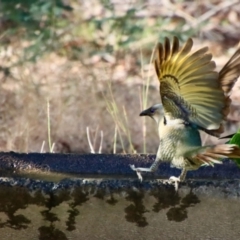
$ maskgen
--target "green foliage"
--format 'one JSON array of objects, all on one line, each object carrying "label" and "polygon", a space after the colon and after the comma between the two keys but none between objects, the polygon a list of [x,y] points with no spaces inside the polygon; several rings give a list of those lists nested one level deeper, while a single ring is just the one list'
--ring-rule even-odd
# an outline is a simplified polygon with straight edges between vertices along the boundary
[{"label": "green foliage", "polygon": [[[18,60],[15,64],[21,64],[28,61],[35,61],[45,53],[52,51],[61,55],[67,55],[69,59],[79,60],[86,59],[96,54],[101,55],[106,53],[110,54],[114,52],[114,56],[120,57],[125,55],[125,51],[139,51],[140,48],[145,49],[143,55],[148,59],[157,40],[162,41],[165,36],[175,35],[184,40],[198,31],[198,29],[187,28],[185,31],[186,23],[184,20],[173,23],[174,27],[169,29],[168,25],[171,24],[172,18],[138,16],[138,14],[146,6],[140,2],[133,5],[125,12],[119,13],[118,8],[110,0],[101,0],[93,2],[102,10],[96,15],[92,15],[91,11],[84,15],[84,4],[75,0],[66,5],[63,0],[2,0],[0,18],[3,27],[2,31],[1,46],[18,41],[18,47],[23,50],[22,55],[18,55]],[[75,11],[71,5],[78,6],[78,11]],[[21,41],[25,41],[22,48]]]},{"label": "green foliage", "polygon": [[71,11],[72,9],[71,7],[63,4],[62,0],[54,0],[50,1],[42,0],[38,0],[34,1],[30,0],[2,0],[1,3],[2,12],[1,17],[5,19],[5,21],[10,21],[12,29],[16,29],[20,27],[24,27],[29,30],[28,37],[34,36],[34,33],[36,30],[43,31],[45,27],[51,25],[53,19],[61,16],[64,11]]},{"label": "green foliage", "polygon": [[[240,128],[237,133],[233,135],[231,139],[230,139],[228,143],[231,144],[235,144],[239,146],[240,148]],[[239,168],[240,166],[240,158],[236,158],[238,159],[232,159],[238,166]]]},{"label": "green foliage", "polygon": [[28,0],[1,0],[1,7],[2,13],[0,16],[3,21],[3,26],[5,23],[7,33],[2,40],[2,44],[7,44],[17,37],[23,40],[29,41],[28,47],[25,48],[25,52],[23,61],[35,61],[37,57],[43,53],[51,48],[57,48],[57,41],[56,30],[61,27],[61,22],[65,21],[63,16],[64,13],[73,10],[70,6],[63,4],[62,0],[51,0],[53,1],[39,0],[34,1]]},{"label": "green foliage", "polygon": [[137,10],[138,9],[129,9],[124,16],[116,16],[114,10],[111,17],[104,17],[101,19],[94,19],[93,22],[95,26],[95,29],[98,30],[102,31],[106,30],[105,34],[104,35],[106,36],[114,34],[115,40],[114,45],[110,43],[109,45],[112,45],[113,48],[119,48],[128,46],[128,44],[138,40],[144,29],[144,25],[143,22],[145,21],[140,21],[136,24],[134,17]]}]

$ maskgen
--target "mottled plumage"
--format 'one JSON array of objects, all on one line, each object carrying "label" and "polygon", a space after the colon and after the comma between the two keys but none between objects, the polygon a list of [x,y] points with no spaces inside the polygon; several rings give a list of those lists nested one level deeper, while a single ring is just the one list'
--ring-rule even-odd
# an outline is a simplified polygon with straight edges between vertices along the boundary
[{"label": "mottled plumage", "polygon": [[157,122],[160,139],[159,147],[155,161],[150,168],[136,168],[133,166],[130,167],[137,172],[140,179],[141,177],[140,171],[155,171],[161,161],[167,161],[177,168],[183,169],[179,178],[171,177],[170,179],[174,181],[177,189],[177,182],[184,180],[187,171],[197,169],[203,165],[212,165],[215,163],[221,163],[220,159],[233,157],[240,158],[240,150],[236,145],[230,144],[224,144],[213,146],[202,146],[199,130],[202,130],[211,135],[216,136],[220,136],[224,129],[222,124],[226,117],[229,111],[230,101],[229,94],[235,82],[240,74],[240,47],[234,54],[219,73],[215,71],[215,62],[211,60],[213,55],[207,53],[208,49],[207,47],[202,48],[194,52],[190,52],[193,44],[192,39],[188,39],[183,47],[179,49],[179,41],[175,36],[171,47],[169,39],[165,38],[164,44],[159,43],[156,50],[157,56],[154,63],[156,71],[160,84],[160,93],[162,104],[157,104],[148,109],[143,111],[139,116],[150,116]]}]

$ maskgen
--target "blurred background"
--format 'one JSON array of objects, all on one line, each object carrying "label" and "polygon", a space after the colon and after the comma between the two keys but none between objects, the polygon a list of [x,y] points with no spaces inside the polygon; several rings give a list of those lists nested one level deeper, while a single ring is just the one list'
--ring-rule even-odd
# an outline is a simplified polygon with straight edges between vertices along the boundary
[{"label": "blurred background", "polygon": [[[153,119],[139,118],[140,110],[160,101],[158,88],[159,84],[152,65],[153,50],[157,42],[167,37],[177,36],[183,43],[188,37],[193,37],[195,49],[208,45],[219,71],[236,49],[240,38],[240,2],[235,0],[230,1],[216,0],[187,1],[179,0],[151,0],[145,1],[129,0],[48,0],[1,0],[0,5],[0,151],[39,152],[72,152],[85,153],[89,152],[116,153],[156,153],[158,145],[158,137]],[[232,92],[232,106],[226,126],[226,134],[235,132],[239,128],[240,114],[240,79]],[[217,141],[203,134],[204,144]]]}]

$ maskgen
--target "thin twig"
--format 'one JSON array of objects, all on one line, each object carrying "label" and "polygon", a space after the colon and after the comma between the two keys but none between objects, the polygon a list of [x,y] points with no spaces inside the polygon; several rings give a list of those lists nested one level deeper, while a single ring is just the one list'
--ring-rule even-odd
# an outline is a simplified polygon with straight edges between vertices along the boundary
[{"label": "thin twig", "polygon": [[51,140],[51,128],[50,113],[50,107],[49,98],[47,101],[47,121],[48,133],[48,137],[49,151],[51,152],[52,145]]},{"label": "thin twig", "polygon": [[100,144],[98,152],[100,154],[102,151],[103,137],[103,132],[101,129],[100,134],[101,137]]},{"label": "thin twig", "polygon": [[94,150],[95,149],[97,138],[99,127],[98,125],[95,131],[93,145]]},{"label": "thin twig", "polygon": [[[154,55],[157,45],[157,41],[156,41],[153,49],[151,54],[150,61],[148,69],[148,73],[147,77],[146,88],[145,87],[144,88],[145,84],[143,84],[142,95],[142,100],[140,100],[141,111],[142,110],[147,108],[148,97],[149,91],[150,79],[150,75],[151,69],[150,67],[153,61]],[[146,153],[147,149],[146,151],[146,118],[143,118],[142,122],[143,140],[143,153]]]},{"label": "thin twig", "polygon": [[127,127],[126,133],[127,135],[130,146],[133,153],[137,152],[136,151],[133,146],[131,136],[129,129],[128,125],[129,126],[126,110],[124,105],[123,107],[123,111],[125,119],[125,120]]},{"label": "thin twig", "polygon": [[45,140],[44,142],[43,140],[41,148],[40,153],[43,153],[45,144]]},{"label": "thin twig", "polygon": [[212,9],[205,13],[199,17],[198,17],[196,22],[192,25],[193,27],[198,25],[203,22],[207,20],[218,12],[224,9],[225,10],[230,7],[240,2],[238,1],[240,0],[237,0],[233,1],[226,1],[221,3]]},{"label": "thin twig", "polygon": [[51,153],[55,153],[54,152],[55,143],[53,143],[50,150]]},{"label": "thin twig", "polygon": [[116,154],[116,149],[117,135],[117,126],[115,123],[115,127],[114,138],[113,149],[113,153]]},{"label": "thin twig", "polygon": [[89,127],[86,127],[87,137],[88,143],[90,148],[90,152],[93,153],[95,153],[93,146],[91,142],[89,131]]}]

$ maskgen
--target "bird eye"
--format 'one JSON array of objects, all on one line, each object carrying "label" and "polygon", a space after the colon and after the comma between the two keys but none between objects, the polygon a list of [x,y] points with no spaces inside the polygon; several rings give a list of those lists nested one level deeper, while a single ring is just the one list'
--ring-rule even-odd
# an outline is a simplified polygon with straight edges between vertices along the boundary
[{"label": "bird eye", "polygon": [[156,112],[155,111],[155,109],[151,108],[150,111],[152,113]]}]

